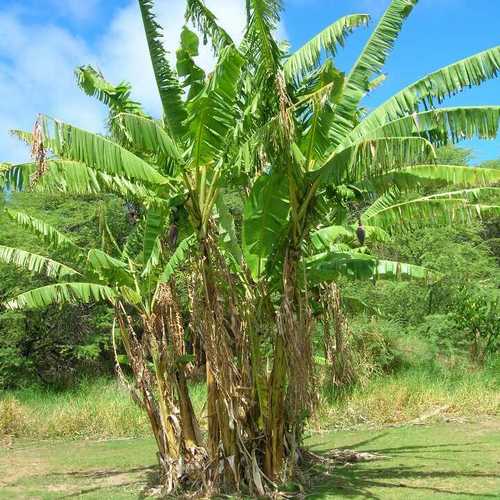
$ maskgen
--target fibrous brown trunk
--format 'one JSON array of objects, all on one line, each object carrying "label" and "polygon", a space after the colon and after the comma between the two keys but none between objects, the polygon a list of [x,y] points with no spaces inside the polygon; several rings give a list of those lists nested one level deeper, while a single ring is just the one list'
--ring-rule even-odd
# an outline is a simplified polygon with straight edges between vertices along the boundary
[{"label": "fibrous brown trunk", "polygon": [[288,369],[286,357],[285,342],[282,335],[278,332],[275,344],[273,360],[273,368],[269,382],[269,399],[268,416],[266,424],[266,443],[264,469],[267,476],[274,481],[278,481],[282,474],[285,455],[285,401]]},{"label": "fibrous brown trunk", "polygon": [[[158,291],[154,312],[142,316],[142,331],[138,332],[133,319],[120,303],[116,309],[116,315],[120,328],[123,344],[128,357],[134,378],[134,385],[128,385],[133,397],[146,411],[157,444],[161,481],[166,493],[170,494],[175,491],[183,480],[201,481],[208,456],[202,445],[201,435],[188,390],[184,366],[178,362],[184,354],[184,333],[178,304],[171,284],[162,284]],[[126,383],[126,379],[117,365],[121,379]]]},{"label": "fibrous brown trunk", "polygon": [[315,402],[313,387],[314,378],[312,348],[312,319],[308,300],[306,284],[300,286],[297,274],[299,253],[291,249],[285,258],[283,270],[283,298],[277,317],[277,333],[275,341],[273,368],[269,383],[269,416],[266,428],[266,445],[265,472],[272,480],[277,481],[292,476],[299,457],[299,447],[301,443],[304,423]]},{"label": "fibrous brown trunk", "polygon": [[211,238],[207,236],[201,245],[202,259],[198,262],[199,286],[193,304],[194,323],[202,338],[206,357],[208,396],[207,406],[208,420],[208,449],[210,456],[210,477],[213,490],[232,492],[242,490],[253,495],[264,495],[266,482],[262,469],[264,449],[262,405],[266,399],[265,391],[266,387],[265,363],[261,355],[254,311],[257,301],[250,290],[245,290],[235,281],[241,279],[231,273],[226,262]]},{"label": "fibrous brown trunk", "polygon": [[334,282],[324,286],[321,292],[321,298],[324,308],[323,320],[325,356],[330,368],[331,382],[334,386],[343,386],[354,382],[355,378],[351,356],[348,344],[348,327],[347,320],[342,309],[342,305],[340,289]]},{"label": "fibrous brown trunk", "polygon": [[239,391],[242,384],[242,372],[237,361],[238,356],[237,347],[241,343],[242,330],[231,282],[232,278],[210,237],[207,237],[202,243],[202,259],[199,270],[203,286],[202,295],[199,300],[197,314],[205,352],[207,376],[208,449],[212,463],[211,478],[215,487],[221,483],[226,490],[238,490],[240,480],[240,453],[238,439],[238,432],[241,424],[239,417],[245,410],[240,397]]}]

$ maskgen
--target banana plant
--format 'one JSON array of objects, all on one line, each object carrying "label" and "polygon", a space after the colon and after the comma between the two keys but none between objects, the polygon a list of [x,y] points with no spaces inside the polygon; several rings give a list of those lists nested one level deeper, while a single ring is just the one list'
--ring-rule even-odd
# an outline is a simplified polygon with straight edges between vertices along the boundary
[{"label": "banana plant", "polygon": [[[70,238],[42,220],[34,218],[25,213],[7,209],[8,216],[21,227],[39,237],[50,250],[64,256],[70,264],[61,262],[17,248],[0,246],[0,261],[18,268],[45,275],[55,283],[27,291],[7,301],[4,306],[9,309],[41,309],[53,305],[106,302],[115,312],[115,324],[113,331],[117,372],[129,389],[134,400],[146,411],[157,443],[160,463],[165,478],[167,491],[173,491],[188,467],[200,468],[206,461],[200,431],[190,398],[186,378],[186,368],[189,358],[185,350],[184,329],[173,276],[190,256],[190,250],[195,240],[193,235],[187,236],[173,250],[163,244],[159,247],[150,248],[148,224],[141,224],[130,234],[122,250],[115,244],[112,254],[96,247],[86,251],[75,244]],[[119,331],[134,381],[130,383],[122,370],[116,348],[115,329]],[[105,220],[101,227],[108,229]]]},{"label": "banana plant", "polygon": [[[138,213],[143,214],[143,276],[139,293],[150,297],[157,284],[149,275],[158,264],[166,231],[174,235],[180,221],[193,229],[196,253],[199,257],[192,269],[197,275],[193,313],[196,317],[192,323],[203,339],[207,363],[208,403],[208,449],[210,453],[209,482],[217,483],[220,475],[219,456],[224,460],[222,481],[237,487],[240,481],[240,460],[254,470],[252,488],[260,487],[259,468],[254,466],[255,457],[241,450],[240,435],[253,442],[245,423],[252,406],[252,399],[239,397],[238,387],[253,385],[247,378],[248,351],[234,342],[235,337],[244,342],[242,314],[249,314],[243,306],[230,307],[228,302],[244,304],[239,290],[227,286],[234,278],[227,279],[227,264],[218,246],[220,233],[224,233],[221,244],[228,238],[236,265],[242,265],[235,241],[234,225],[224,203],[223,179],[237,146],[235,134],[243,113],[239,91],[242,80],[249,82],[249,65],[244,76],[245,57],[223,29],[218,26],[215,17],[200,1],[188,1],[186,16],[212,41],[217,57],[216,68],[208,76],[195,64],[199,43],[198,36],[186,27],[182,31],[175,72],[162,45],[162,31],[155,18],[152,0],[139,0],[139,5],[163,111],[160,121],[147,116],[139,104],[130,99],[130,86],[123,83],[115,86],[106,81],[101,73],[87,66],[77,69],[77,81],[84,91],[98,99],[109,108],[108,134],[104,136],[86,131],[47,116],[39,116],[33,133],[14,131],[18,136],[32,146],[34,162],[9,167],[3,181],[9,188],[77,194],[111,193],[123,198]],[[163,469],[166,484],[174,484],[175,469],[166,463]],[[155,305],[146,299],[145,305],[153,315]],[[242,366],[234,365],[233,360],[241,361]],[[179,214],[188,220],[178,221]],[[232,317],[227,319],[227,309]]]},{"label": "banana plant", "polygon": [[[474,136],[486,140],[497,136],[500,116],[500,106],[438,107],[445,98],[496,77],[500,69],[500,47],[494,47],[432,72],[404,89],[369,113],[363,108],[363,98],[383,83],[383,67],[405,21],[417,4],[417,0],[392,0],[348,74],[336,70],[333,56],[352,28],[366,23],[366,16],[355,16],[337,21],[294,53],[284,55],[272,35],[280,14],[280,2],[274,1],[260,2],[267,5],[267,28],[259,30],[255,40],[255,58],[263,70],[255,80],[265,101],[254,134],[250,132],[248,142],[254,141],[261,163],[245,206],[242,237],[243,254],[254,280],[273,294],[279,284],[280,298],[277,302],[278,333],[274,345],[273,385],[269,390],[271,414],[268,435],[284,437],[283,429],[298,437],[286,445],[283,437],[276,437],[268,454],[266,473],[276,478],[286,459],[285,449],[294,449],[294,441],[300,440],[302,417],[314,393],[311,354],[311,324],[307,280],[314,284],[332,281],[342,271],[371,278],[378,273],[407,274],[424,277],[427,272],[415,266],[393,263],[382,263],[363,253],[331,248],[311,256],[308,251],[319,230],[332,224],[344,228],[347,208],[342,200],[345,190],[383,196],[396,188],[407,193],[429,183],[445,185],[487,186],[499,181],[497,172],[436,165],[434,148]],[[467,196],[449,195],[423,196],[398,204],[388,194],[362,216],[380,235],[384,229],[383,221],[396,214],[398,220],[437,212],[465,216],[490,209],[469,203]],[[282,413],[286,399],[288,406],[287,417]]]},{"label": "banana plant", "polygon": [[[330,59],[320,65],[323,49],[335,56],[337,44],[344,43],[343,38],[331,39],[345,21],[341,19],[275,67],[286,76],[289,102],[285,110],[295,129],[290,141],[289,163],[293,165],[293,180],[279,165],[280,158],[268,161],[272,168],[271,176],[266,171],[254,184],[255,199],[249,203],[246,221],[249,236],[244,249],[254,277],[258,279],[265,274],[265,268],[274,247],[279,247],[280,231],[287,233],[291,224],[299,247],[304,228],[322,217],[321,206],[331,192],[352,185],[375,193],[396,187],[407,191],[434,181],[438,184],[455,184],[469,187],[490,185],[498,181],[498,173],[491,169],[477,169],[459,166],[436,165],[433,148],[476,136],[483,139],[493,138],[497,134],[500,115],[500,106],[448,108],[434,108],[435,104],[469,86],[476,85],[496,76],[500,68],[500,47],[492,48],[434,72],[404,89],[372,112],[366,114],[361,107],[361,100],[372,90],[371,79],[377,78],[404,21],[416,4],[417,0],[398,0],[391,3],[350,72],[344,75],[335,70]],[[279,129],[280,117],[275,115],[268,122],[268,136],[272,127]],[[259,234],[252,229],[263,221]],[[250,213],[252,204],[257,207],[258,214]],[[307,213],[317,219],[305,222]],[[268,236],[266,244],[260,234],[266,232]],[[271,134],[269,148],[271,152],[274,138]],[[276,207],[274,213],[262,207]],[[262,195],[268,185],[269,196]],[[421,105],[431,109],[421,111]],[[261,195],[261,202],[255,200]]]},{"label": "banana plant", "polygon": [[[218,60],[213,72],[208,75],[196,65],[199,37],[186,27],[183,31],[175,69],[167,57],[151,0],[138,0],[162,107],[160,120],[147,116],[128,94],[128,88],[108,84],[99,73],[87,67],[80,68],[78,80],[85,92],[98,98],[110,108],[109,136],[94,134],[47,117],[41,117],[33,134],[17,131],[18,136],[32,145],[36,162],[10,167],[4,177],[9,186],[72,193],[113,193],[144,208],[144,253],[154,270],[173,208],[190,220],[197,258],[192,270],[199,279],[192,312],[203,343],[207,359],[209,484],[234,489],[241,485],[260,495],[293,471],[302,438],[304,417],[314,401],[310,311],[307,282],[330,282],[340,272],[360,272],[362,277],[407,273],[397,264],[381,264],[361,252],[332,251],[309,253],[314,232],[332,224],[346,225],[342,192],[353,189],[382,196],[393,187],[412,189],[426,181],[450,183],[450,178],[470,178],[470,172],[434,164],[434,147],[464,138],[496,136],[500,107],[435,108],[445,97],[495,77],[500,69],[500,47],[495,47],[434,72],[411,85],[368,114],[361,100],[383,83],[382,68],[404,22],[418,0],[393,0],[348,75],[337,70],[333,58],[350,33],[368,23],[368,15],[357,14],[339,19],[291,55],[273,38],[282,12],[280,0],[247,0],[248,19],[242,43],[237,47],[201,0],[187,0],[186,18],[210,41]],[[238,190],[245,200],[241,233],[228,208],[226,194]],[[491,171],[476,175],[476,186],[496,181]],[[142,293],[149,297],[155,287],[154,279]],[[267,371],[264,353],[271,351],[271,369]],[[426,273],[415,269],[406,274]]]}]

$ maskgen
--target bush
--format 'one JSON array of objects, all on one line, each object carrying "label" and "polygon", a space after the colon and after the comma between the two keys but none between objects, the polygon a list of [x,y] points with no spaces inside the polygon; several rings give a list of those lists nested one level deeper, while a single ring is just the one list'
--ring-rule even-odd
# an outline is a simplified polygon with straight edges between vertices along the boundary
[{"label": "bush", "polygon": [[25,433],[27,426],[27,420],[24,407],[13,397],[8,397],[4,399],[0,399],[0,435],[13,436],[17,437]]},{"label": "bush", "polygon": [[372,374],[393,373],[400,370],[420,365],[425,365],[431,362],[434,356],[434,351],[431,346],[420,337],[410,333],[402,326],[396,322],[380,318],[373,318],[369,320],[365,318],[359,318],[350,322],[351,334],[350,345],[359,364],[357,368],[363,375],[360,380],[368,380]]},{"label": "bush", "polygon": [[[6,392],[3,399],[0,399],[0,436],[5,435],[33,439],[57,439],[61,438],[78,439],[98,439],[151,436],[151,432],[146,413],[133,402],[127,390],[115,379],[93,379],[82,381],[72,389],[56,390],[38,386]],[[200,418],[201,425],[206,424],[203,418],[206,389],[205,385],[193,385],[190,389],[195,411]]]},{"label": "bush", "polygon": [[[471,355],[476,362],[481,362],[485,357],[498,351],[499,345],[500,301],[498,287],[500,280],[500,270],[497,260],[490,247],[495,235],[490,226],[468,225],[421,227],[417,225],[396,235],[392,243],[374,247],[375,253],[381,257],[393,260],[401,260],[434,269],[442,274],[430,281],[386,282],[366,283],[345,281],[341,286],[345,295],[355,297],[386,322],[377,321],[379,332],[392,346],[389,353],[382,349],[378,365],[397,368],[398,363],[404,365],[407,357],[414,349],[413,345],[404,345],[408,340],[415,344],[427,343],[424,363],[431,356],[452,358]],[[363,330],[364,319],[347,304],[348,315],[352,324]],[[366,328],[368,334],[373,335],[373,325]]]},{"label": "bush", "polygon": [[37,386],[10,392],[0,403],[0,434],[10,434],[20,437],[33,439],[76,438],[109,438],[143,436],[149,434],[149,428],[145,413],[132,402],[127,391],[114,380],[84,381],[70,390],[56,391]]},{"label": "bush", "polygon": [[457,322],[453,313],[435,314],[426,316],[423,320],[421,324],[411,327],[410,330],[414,335],[426,340],[429,345],[433,347],[438,355],[451,356],[463,353],[467,346],[467,341],[464,336],[459,334],[459,328]]}]

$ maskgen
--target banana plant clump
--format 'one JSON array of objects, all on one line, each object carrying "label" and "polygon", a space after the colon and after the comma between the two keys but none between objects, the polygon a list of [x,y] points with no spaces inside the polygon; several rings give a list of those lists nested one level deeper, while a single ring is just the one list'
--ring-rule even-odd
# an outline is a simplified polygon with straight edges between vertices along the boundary
[{"label": "banana plant clump", "polygon": [[[104,137],[45,116],[39,117],[34,133],[14,132],[33,147],[33,163],[1,167],[4,183],[11,189],[78,195],[113,194],[129,206],[130,234],[124,246],[118,245],[103,218],[103,247],[84,254],[66,235],[26,214],[12,213],[14,220],[75,261],[73,267],[14,248],[0,247],[0,260],[51,276],[57,283],[22,294],[5,305],[11,308],[42,308],[52,304],[105,301],[115,310],[115,324],[112,334],[117,353],[122,343],[132,377],[125,374],[117,354],[117,372],[135,400],[147,413],[156,442],[164,493],[179,495],[182,491],[235,492],[261,496],[277,490],[280,484],[297,476],[298,468],[308,457],[302,451],[304,428],[318,401],[318,375],[312,340],[316,325],[323,325],[325,351],[334,383],[355,378],[356,367],[346,348],[348,329],[341,310],[340,275],[358,279],[440,279],[434,271],[410,264],[381,260],[371,254],[371,244],[389,240],[399,227],[411,228],[411,220],[470,220],[499,209],[480,202],[484,194],[494,194],[500,171],[436,164],[434,148],[469,137],[494,138],[499,130],[500,106],[437,108],[446,97],[497,76],[500,69],[500,47],[492,48],[429,74],[404,89],[368,114],[362,99],[384,82],[383,67],[400,31],[418,0],[392,0],[348,74],[335,67],[335,56],[352,30],[368,25],[368,15],[356,14],[340,18],[292,54],[273,37],[283,12],[280,0],[247,0],[247,28],[238,47],[201,0],[186,0],[186,19],[174,68],[166,54],[152,0],[138,0],[162,107],[158,118],[151,117],[131,97],[128,83],[112,84],[89,65],[76,69],[77,80],[82,90],[109,107],[108,132]],[[207,395],[205,423],[194,413],[188,388],[195,350],[198,365],[204,365]],[[208,76],[197,64],[199,32],[212,47],[218,61]]]}]

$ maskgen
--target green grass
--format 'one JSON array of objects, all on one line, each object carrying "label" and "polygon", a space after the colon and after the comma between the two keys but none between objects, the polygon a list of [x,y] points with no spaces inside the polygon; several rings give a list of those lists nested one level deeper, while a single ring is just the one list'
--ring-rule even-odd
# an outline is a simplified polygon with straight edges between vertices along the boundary
[{"label": "green grass", "polygon": [[[497,498],[500,494],[500,478],[498,474],[498,459],[500,451],[500,420],[492,418],[469,424],[442,424],[426,427],[421,426],[373,431],[346,431],[317,434],[308,439],[307,444],[316,453],[322,453],[332,448],[344,448],[375,452],[386,457],[381,460],[331,468],[318,467],[306,473],[305,494],[310,499],[346,498],[421,499],[435,498],[480,499]],[[153,442],[146,438],[97,442],[87,441],[63,441],[39,443],[16,441],[12,449],[0,448],[0,499],[31,498],[52,499],[74,497],[89,499],[120,499],[137,498],[149,492],[152,485],[156,484],[155,449]]]},{"label": "green grass", "polygon": [[146,420],[141,410],[131,402],[127,392],[114,381],[100,380],[92,384],[84,383],[72,390],[60,392],[37,388],[30,388],[5,394],[0,406],[0,432],[3,426],[10,430],[10,434],[20,437],[38,439],[61,438],[102,438],[146,435],[148,429]]},{"label": "green grass", "polygon": [[330,470],[323,468],[315,471],[313,484],[308,499],[347,498],[419,499],[440,498],[498,498],[500,494],[500,479],[498,461],[500,450],[500,423],[497,418],[474,424],[442,424],[426,427],[408,427],[375,431],[342,432],[313,437],[308,443],[314,452],[324,452],[335,447],[375,452],[386,457],[382,460],[355,464]]},{"label": "green grass", "polygon": [[[493,366],[480,370],[461,368],[416,368],[393,375],[376,377],[363,387],[358,386],[347,393],[326,394],[319,408],[318,414],[310,423],[311,429],[347,429],[360,426],[380,426],[403,423],[439,410],[429,421],[488,415],[498,415],[500,404],[500,367]],[[26,439],[48,439],[71,438],[105,439],[123,437],[149,437],[149,427],[145,415],[131,400],[126,390],[114,380],[102,379],[91,383],[86,381],[73,390],[60,392],[36,388],[0,393],[0,436],[7,435]],[[205,422],[203,409],[207,391],[201,383],[190,388],[194,406],[203,426]]]},{"label": "green grass", "polygon": [[73,495],[99,499],[112,498],[136,498],[141,491],[157,481],[155,462],[155,449],[154,442],[148,438],[139,438],[99,442],[83,441],[62,441],[35,443],[18,441],[11,450],[0,449],[0,498],[40,498],[45,499],[60,498]]},{"label": "green grass", "polygon": [[500,408],[500,367],[497,363],[482,369],[475,369],[464,367],[449,368],[436,366],[415,368],[389,376],[378,376],[364,386],[357,386],[347,393],[333,393],[326,394],[318,416],[312,424],[320,428],[337,428],[344,429],[362,425],[379,426],[404,423],[435,412],[435,419],[473,417],[484,415],[498,415]]},{"label": "green grass", "polygon": [[[386,456],[385,460],[330,469],[318,466],[305,472],[304,481],[308,498],[448,498],[496,498],[500,493],[497,471],[500,446],[499,419],[500,385],[498,364],[480,370],[463,367],[422,367],[374,378],[368,384],[345,391],[325,394],[317,416],[310,424],[307,444],[316,452],[345,447],[362,451],[374,451]],[[88,498],[138,498],[157,483],[155,449],[144,413],[131,402],[127,393],[116,381],[108,379],[82,383],[73,390],[60,392],[35,388],[6,392],[0,395],[0,498],[59,498],[73,496]],[[191,387],[194,406],[204,426],[203,412],[206,390],[202,383]],[[423,416],[426,426],[399,426]]]},{"label": "green grass", "polygon": [[[127,437],[142,437],[149,436],[149,425],[144,412],[132,402],[127,391],[116,380],[103,379],[91,382],[84,382],[72,390],[56,391],[36,387],[0,394],[0,434],[29,439],[79,438],[100,439]],[[205,396],[205,389],[201,384],[190,387],[194,405],[198,413],[202,412]]]}]

